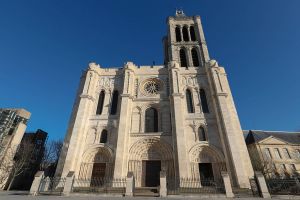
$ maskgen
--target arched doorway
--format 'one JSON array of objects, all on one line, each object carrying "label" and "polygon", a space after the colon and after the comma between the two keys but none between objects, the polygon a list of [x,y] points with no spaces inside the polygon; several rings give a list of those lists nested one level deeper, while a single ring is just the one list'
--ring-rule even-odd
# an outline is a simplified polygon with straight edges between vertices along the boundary
[{"label": "arched doorway", "polygon": [[217,150],[217,148],[210,146],[207,144],[196,144],[190,149],[189,153],[191,165],[191,173],[193,178],[201,180],[201,182],[209,181],[219,181],[223,178],[221,178],[221,173],[222,171],[226,171],[226,166],[224,157],[222,153]]},{"label": "arched doorway", "polygon": [[81,164],[78,179],[90,180],[90,186],[99,186],[105,182],[103,181],[110,179],[112,176],[113,165],[112,158],[112,151],[109,149],[103,146],[99,147],[91,148],[84,153],[83,161]]},{"label": "arched doorway", "polygon": [[159,175],[160,171],[166,171],[167,179],[174,176],[174,164],[173,159],[172,148],[170,145],[158,138],[145,138],[147,139],[142,139],[133,144],[129,152],[130,153],[128,165],[128,171],[132,171],[135,177],[136,183],[136,187],[154,187],[159,185]]}]

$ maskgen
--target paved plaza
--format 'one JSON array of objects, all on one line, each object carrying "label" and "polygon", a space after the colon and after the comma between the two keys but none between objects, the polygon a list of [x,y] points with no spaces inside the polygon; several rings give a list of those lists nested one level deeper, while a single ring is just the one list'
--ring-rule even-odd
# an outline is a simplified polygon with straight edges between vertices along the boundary
[{"label": "paved plaza", "polygon": [[[32,196],[27,194],[29,193],[25,192],[18,192],[13,191],[9,192],[0,192],[0,200],[70,200],[68,199],[77,200],[142,200],[147,199],[145,200],[156,199],[178,200],[189,199],[208,199],[212,200],[216,199],[220,200],[224,199],[225,200],[229,198],[227,198],[214,196],[207,196],[209,195],[203,196],[173,196],[165,198],[155,197],[130,197],[112,196],[96,195],[87,194],[67,196],[51,196],[47,195],[39,196]],[[297,196],[287,195],[285,196],[278,196],[271,198],[274,199],[300,199],[300,196]],[[247,200],[254,199],[261,200],[264,198],[237,198],[236,199]]]}]

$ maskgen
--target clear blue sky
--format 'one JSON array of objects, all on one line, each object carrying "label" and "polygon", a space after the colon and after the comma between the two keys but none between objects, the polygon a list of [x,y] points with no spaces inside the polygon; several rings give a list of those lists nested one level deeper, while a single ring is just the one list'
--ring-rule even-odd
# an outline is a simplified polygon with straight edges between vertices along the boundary
[{"label": "clear blue sky", "polygon": [[176,8],[182,8],[187,15],[201,15],[210,55],[226,68],[243,129],[282,130],[291,131],[300,130],[300,11],[300,0],[227,0],[150,0],[146,1],[136,0],[103,1],[95,0],[18,0],[1,0],[0,8],[0,107],[24,107],[32,113],[27,130],[33,131],[40,127],[49,133],[51,139],[64,137],[79,81],[80,75],[90,61],[95,61],[104,67],[121,66],[127,61],[132,61],[138,65],[148,65],[154,61],[158,64],[163,63],[162,38],[166,33],[166,17],[174,14]]}]

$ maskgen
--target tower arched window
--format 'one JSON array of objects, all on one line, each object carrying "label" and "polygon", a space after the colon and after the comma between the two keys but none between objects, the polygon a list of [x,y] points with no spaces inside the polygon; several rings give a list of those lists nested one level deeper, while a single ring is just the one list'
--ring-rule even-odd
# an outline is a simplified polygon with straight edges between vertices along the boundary
[{"label": "tower arched window", "polygon": [[192,99],[192,95],[189,89],[187,89],[186,92],[186,97],[187,107],[188,113],[194,113],[194,108]]},{"label": "tower arched window", "polygon": [[181,33],[180,28],[178,25],[175,29],[176,39],[177,42],[181,42]]},{"label": "tower arched window", "polygon": [[180,57],[180,61],[181,67],[187,67],[187,62],[186,53],[184,49],[180,49],[180,53],[179,51]]},{"label": "tower arched window", "polygon": [[197,48],[193,48],[191,51],[193,64],[194,67],[199,67],[199,58],[198,53],[196,49]]},{"label": "tower arched window", "polygon": [[209,113],[209,111],[206,95],[204,89],[200,89],[200,95],[201,105],[203,113]]},{"label": "tower arched window", "polygon": [[105,96],[105,92],[102,90],[99,95],[97,108],[96,113],[96,115],[101,115],[102,113],[104,101]]},{"label": "tower arched window", "polygon": [[198,131],[198,135],[199,141],[206,141],[206,136],[205,131],[203,127],[199,127]]},{"label": "tower arched window", "polygon": [[185,41],[189,41],[189,36],[188,29],[185,25],[182,29],[183,39]]},{"label": "tower arched window", "polygon": [[192,41],[196,41],[195,31],[193,26],[190,26],[190,36]]},{"label": "tower arched window", "polygon": [[148,108],[145,112],[145,132],[158,132],[158,113],[156,109],[151,107],[152,108]]},{"label": "tower arched window", "polygon": [[119,94],[117,90],[116,89],[113,93],[112,98],[112,102],[111,107],[110,114],[115,115],[117,112],[118,102]]},{"label": "tower arched window", "polygon": [[102,130],[100,139],[100,143],[106,143],[107,142],[108,134],[107,130],[105,129],[103,130]]}]

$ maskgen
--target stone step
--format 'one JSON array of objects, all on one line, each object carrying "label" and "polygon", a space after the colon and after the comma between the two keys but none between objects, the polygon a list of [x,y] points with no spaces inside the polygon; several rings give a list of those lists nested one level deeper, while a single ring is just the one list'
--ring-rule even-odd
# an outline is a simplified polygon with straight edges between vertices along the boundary
[{"label": "stone step", "polygon": [[138,187],[140,188],[135,188],[134,192],[134,196],[142,196],[157,197],[159,196],[159,192],[157,187]]}]

